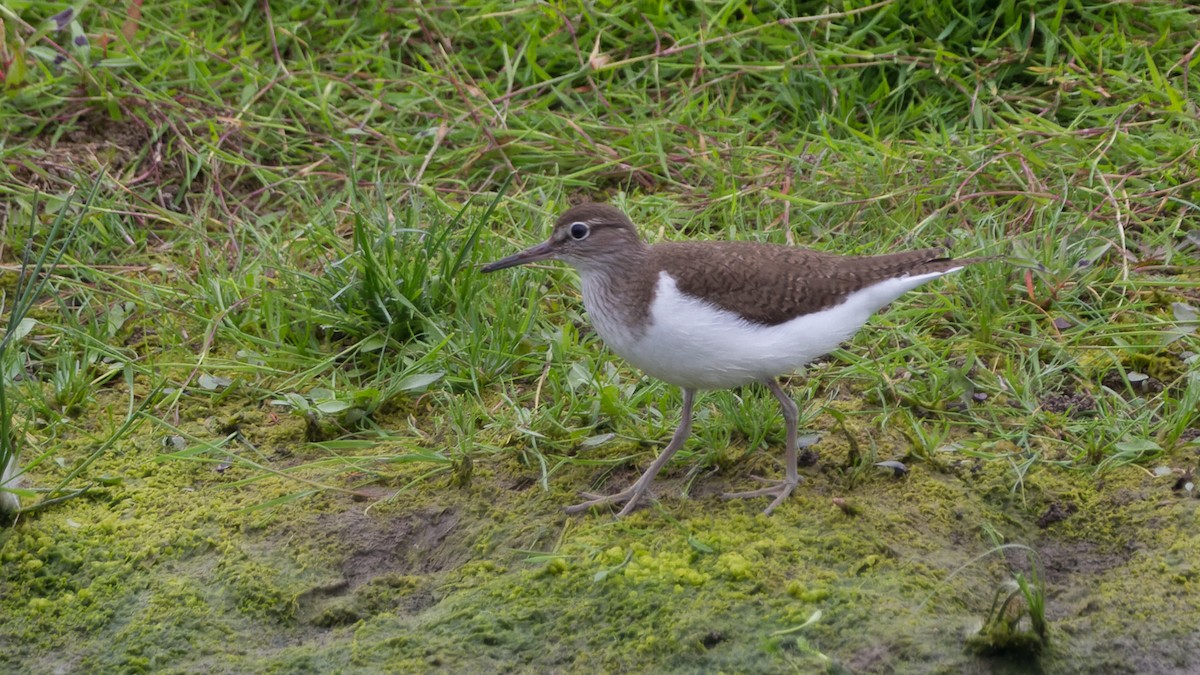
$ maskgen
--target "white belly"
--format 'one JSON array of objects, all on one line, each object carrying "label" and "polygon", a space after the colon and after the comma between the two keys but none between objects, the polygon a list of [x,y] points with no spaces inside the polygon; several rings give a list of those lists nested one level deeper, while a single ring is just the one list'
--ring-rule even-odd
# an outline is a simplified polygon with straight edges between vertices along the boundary
[{"label": "white belly", "polygon": [[584,301],[595,329],[611,349],[633,365],[656,378],[684,388],[709,389],[734,387],[791,373],[850,338],[874,312],[914,287],[954,270],[888,280],[851,294],[842,304],[771,327],[746,321],[736,314],[681,293],[672,277],[661,271],[650,315],[652,320],[644,332],[633,331],[604,308],[609,304],[600,300],[597,288],[584,276]]}]

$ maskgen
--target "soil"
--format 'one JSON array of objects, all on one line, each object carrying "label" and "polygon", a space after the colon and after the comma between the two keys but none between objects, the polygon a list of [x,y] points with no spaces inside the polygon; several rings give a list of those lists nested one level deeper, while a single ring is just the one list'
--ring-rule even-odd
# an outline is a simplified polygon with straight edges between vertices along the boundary
[{"label": "soil", "polygon": [[[906,474],[853,468],[845,432],[823,417],[819,458],[792,499],[769,518],[760,514],[765,504],[718,497],[778,471],[778,456],[736,448],[717,451],[714,468],[692,475],[691,458],[669,465],[655,489],[660,502],[618,522],[606,511],[568,518],[562,512],[580,490],[611,490],[632,479],[656,448],[612,448],[618,456],[635,451],[636,463],[607,471],[571,467],[554,474],[547,492],[516,451],[476,459],[470,484],[455,488],[446,473],[404,490],[373,485],[379,501],[326,492],[295,499],[297,483],[272,477],[255,480],[253,490],[233,487],[251,476],[245,468],[157,460],[163,444],[154,431],[101,461],[100,472],[125,478],[96,497],[78,499],[24,519],[0,534],[5,589],[0,607],[11,619],[0,626],[0,667],[11,672],[146,670],[319,671],[501,670],[571,672],[626,670],[772,672],[822,670],[869,673],[1194,672],[1191,658],[1199,644],[1200,531],[1194,527],[1199,501],[1174,488],[1178,475],[1156,476],[1138,467],[1120,467],[1101,477],[1037,463],[1018,479],[1008,462],[965,460],[970,470],[908,458]],[[965,647],[1017,573],[1044,581],[1048,639],[1031,653],[1028,640],[979,655]],[[238,416],[241,431],[276,449],[294,444],[290,467],[302,470],[303,423],[268,432],[269,416],[232,401],[225,413],[181,422],[187,434],[217,436],[210,420]],[[860,448],[904,444],[901,434],[864,426],[851,428]],[[405,485],[428,467],[404,465],[386,484]],[[83,440],[62,449],[64,456],[89,448]],[[1185,451],[1174,464],[1194,463],[1194,453]]]}]

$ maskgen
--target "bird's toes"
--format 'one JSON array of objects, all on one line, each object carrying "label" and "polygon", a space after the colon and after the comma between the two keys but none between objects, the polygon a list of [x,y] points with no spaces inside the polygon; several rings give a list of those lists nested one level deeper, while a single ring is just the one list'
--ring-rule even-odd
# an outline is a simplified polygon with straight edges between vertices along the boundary
[{"label": "bird's toes", "polygon": [[765,515],[769,515],[790,496],[799,483],[804,479],[800,477],[793,481],[786,479],[767,479],[751,476],[757,480],[770,484],[770,486],[748,491],[721,494],[724,499],[767,497],[766,496],[775,498],[765,511]]},{"label": "bird's toes", "polygon": [[608,504],[625,504],[624,508],[616,515],[620,516],[627,515],[640,505],[644,497],[653,497],[652,493],[648,490],[636,490],[631,488],[610,495],[604,495],[586,492],[579,493],[586,501],[568,507],[564,510],[569,514],[573,514],[585,511],[591,508]]}]

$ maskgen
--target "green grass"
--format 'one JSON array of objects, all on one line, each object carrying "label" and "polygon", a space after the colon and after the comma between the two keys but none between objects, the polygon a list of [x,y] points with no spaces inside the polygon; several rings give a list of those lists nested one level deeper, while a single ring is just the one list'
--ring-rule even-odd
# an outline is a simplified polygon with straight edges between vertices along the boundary
[{"label": "green grass", "polygon": [[[998,258],[911,294],[872,321],[851,343],[791,382],[808,428],[851,444],[853,454],[829,470],[839,486],[856,490],[884,475],[873,463],[889,459],[940,468],[976,460],[1001,473],[1011,495],[1041,504],[1025,487],[1030,472],[1055,471],[1087,483],[1128,467],[1190,469],[1200,426],[1200,359],[1193,309],[1200,306],[1199,14],[1184,2],[984,1],[789,3],[425,3],[373,10],[356,4],[309,0],[298,3],[6,3],[0,10],[0,258],[6,332],[0,347],[0,465],[22,458],[20,528],[73,494],[93,499],[123,480],[121,458],[137,455],[230,478],[259,512],[346,494],[378,504],[406,504],[419,493],[495,482],[502,466],[565,506],[575,490],[610,487],[661,450],[678,421],[679,392],[640,374],[605,350],[589,327],[570,270],[550,265],[482,277],[476,266],[542,240],[557,212],[582,199],[605,199],[627,210],[649,239],[759,239],[860,255],[947,243],[956,255]],[[784,429],[765,390],[702,394],[693,439],[674,462],[694,503],[663,490],[660,514],[705,511],[711,482],[746,483],[750,473],[776,473]],[[630,662],[579,662],[612,669]]]}]

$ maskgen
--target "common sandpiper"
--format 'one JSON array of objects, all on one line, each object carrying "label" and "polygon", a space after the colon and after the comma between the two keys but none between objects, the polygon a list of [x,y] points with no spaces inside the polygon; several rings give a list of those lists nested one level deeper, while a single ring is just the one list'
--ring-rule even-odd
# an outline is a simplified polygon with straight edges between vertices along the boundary
[{"label": "common sandpiper", "polygon": [[613,351],[647,374],[683,389],[682,419],[669,444],[631,486],[612,495],[581,493],[586,501],[567,508],[569,514],[608,504],[624,504],[618,515],[627,515],[643,501],[655,476],[689,438],[694,400],[697,390],[733,388],[752,383],[764,383],[779,402],[786,427],[786,463],[784,477],[761,489],[723,495],[728,498],[774,496],[765,513],[770,515],[800,483],[797,464],[798,408],[776,379],[833,350],[856,333],[875,312],[911,289],[984,259],[951,259],[940,249],[932,248],[873,256],[849,256],[782,245],[736,241],[643,243],[632,221],[620,210],[604,203],[584,203],[562,213],[547,241],[482,267],[489,272],[543,260],[559,260],[575,268],[581,277],[583,302],[597,333]]}]

